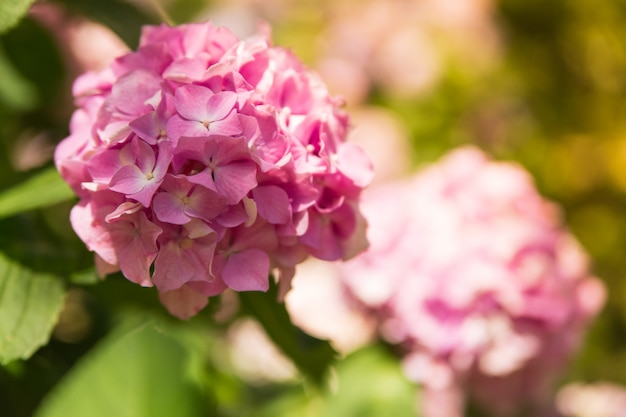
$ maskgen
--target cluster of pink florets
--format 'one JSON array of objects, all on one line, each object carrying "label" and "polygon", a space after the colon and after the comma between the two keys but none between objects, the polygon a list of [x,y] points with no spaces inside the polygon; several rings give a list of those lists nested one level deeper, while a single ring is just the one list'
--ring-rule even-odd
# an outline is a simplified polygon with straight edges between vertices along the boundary
[{"label": "cluster of pink florets", "polygon": [[320,80],[286,50],[270,46],[265,35],[241,41],[229,31],[206,23],[175,26],[144,26],[138,50],[119,57],[105,71],[84,74],[74,83],[74,94],[78,107],[71,120],[70,135],[57,148],[55,159],[59,171],[81,199],[71,212],[72,227],[95,254],[101,275],[119,269],[127,279],[144,286],[156,285],[161,299],[172,313],[186,318],[205,306],[208,296],[219,294],[229,287],[237,291],[267,290],[270,271],[275,271],[286,286],[297,264],[309,255],[326,260],[346,259],[366,247],[356,201],[363,187],[371,180],[372,170],[368,159],[360,148],[345,141],[348,120]]},{"label": "cluster of pink florets", "polygon": [[363,195],[362,208],[368,223],[369,250],[343,265],[342,275],[349,292],[368,310],[379,318],[381,335],[389,341],[402,347],[406,372],[412,379],[438,391],[460,386],[485,395],[491,407],[511,407],[522,397],[529,399],[540,392],[574,352],[589,321],[602,306],[604,291],[598,280],[590,276],[586,254],[572,236],[562,227],[557,209],[538,194],[528,173],[517,165],[491,161],[476,148],[463,148],[404,182],[370,188]]}]

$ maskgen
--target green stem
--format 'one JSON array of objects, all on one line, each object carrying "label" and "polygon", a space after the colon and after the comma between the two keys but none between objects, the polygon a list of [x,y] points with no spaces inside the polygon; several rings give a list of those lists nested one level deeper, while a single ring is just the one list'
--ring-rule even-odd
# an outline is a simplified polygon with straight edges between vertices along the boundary
[{"label": "green stem", "polygon": [[335,361],[337,354],[328,341],[315,338],[307,334],[297,327],[293,325],[284,304],[277,301],[277,287],[274,282],[270,276],[271,287],[267,293],[257,292],[240,292],[241,312],[256,319],[263,327],[270,338],[293,362],[304,375],[318,386],[323,384],[330,368]]}]

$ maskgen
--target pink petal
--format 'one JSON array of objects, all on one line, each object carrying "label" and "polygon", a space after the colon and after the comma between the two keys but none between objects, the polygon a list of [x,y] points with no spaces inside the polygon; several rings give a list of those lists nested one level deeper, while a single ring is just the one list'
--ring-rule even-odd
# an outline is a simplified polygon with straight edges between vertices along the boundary
[{"label": "pink petal", "polygon": [[183,137],[192,137],[192,138],[205,136],[209,136],[209,130],[201,123],[197,121],[192,121],[182,118],[178,115],[173,115],[168,121],[166,125],[166,131],[169,138],[176,139]]},{"label": "pink petal", "polygon": [[340,260],[343,256],[343,252],[338,240],[333,231],[327,215],[322,215],[312,208],[309,212],[309,227],[307,231],[301,238],[301,242],[310,247],[311,254],[320,259],[329,261]]},{"label": "pink petal", "polygon": [[213,24],[191,24],[185,25],[185,30],[182,35],[181,44],[185,53],[189,56],[194,56],[206,51],[207,41],[212,38],[213,34],[209,33],[214,30]]},{"label": "pink petal", "polygon": [[129,115],[140,115],[151,109],[144,102],[152,97],[160,88],[161,78],[154,73],[142,70],[136,70],[126,74],[121,77],[113,84],[110,99],[119,111]]},{"label": "pink petal", "polygon": [[158,116],[156,111],[151,111],[136,119],[129,123],[130,128],[132,129],[134,133],[149,144],[156,145],[157,141],[161,134],[161,127],[159,121]]},{"label": "pink petal", "polygon": [[157,180],[155,177],[147,182],[144,188],[140,191],[132,194],[128,194],[127,197],[134,199],[141,203],[145,207],[149,207],[151,203],[154,194],[157,190],[161,184],[162,180]]},{"label": "pink petal", "polygon": [[350,203],[346,203],[328,215],[333,226],[332,227],[333,233],[337,235],[341,239],[346,239],[353,235],[355,230],[357,227],[357,211]]},{"label": "pink petal", "polygon": [[[233,109],[237,101],[237,94],[229,91],[225,91],[216,94],[209,98],[206,104],[206,109],[207,113],[210,117],[209,121],[213,122],[224,119]],[[240,128],[238,132],[242,132]]]},{"label": "pink petal", "polygon": [[248,161],[236,162],[217,167],[214,172],[215,184],[218,192],[226,198],[229,204],[235,204],[240,201],[250,190],[257,186],[256,173],[256,164]]},{"label": "pink petal", "polygon": [[123,121],[113,121],[109,123],[102,129],[97,131],[98,135],[103,142],[107,144],[115,144],[123,141],[127,139],[132,132],[128,124],[127,120]]},{"label": "pink petal", "polygon": [[210,220],[222,212],[223,212],[227,205],[225,199],[218,194],[203,187],[196,186],[188,181],[186,176],[181,176],[167,175],[161,188],[167,192],[157,194],[154,199],[153,208],[157,218],[162,221],[174,224],[187,224],[191,219],[191,217]]},{"label": "pink petal", "polygon": [[134,202],[126,201],[121,204],[112,212],[105,216],[105,221],[109,223],[113,222],[122,218],[125,216],[131,215],[138,212],[142,208],[141,204]]},{"label": "pink petal", "polygon": [[93,157],[89,162],[89,172],[94,182],[108,184],[114,175],[124,164],[120,157],[120,150],[105,150],[105,151]]},{"label": "pink petal", "polygon": [[220,279],[214,278],[208,281],[191,281],[185,285],[191,288],[198,292],[210,297],[223,293],[229,287]]},{"label": "pink petal", "polygon": [[234,240],[231,244],[231,251],[240,252],[251,248],[260,249],[268,253],[275,251],[278,245],[278,240],[275,231],[275,226],[261,219],[258,219],[253,225],[246,227],[240,227],[234,230]]},{"label": "pink petal", "polygon": [[[119,151],[119,158],[123,166],[124,165],[131,165],[135,164],[136,160],[135,152],[135,148],[130,143],[123,147]],[[152,156],[152,162],[154,159]]]},{"label": "pink petal", "polygon": [[262,186],[255,188],[252,192],[253,198],[257,206],[258,214],[269,222],[275,224],[286,224],[291,218],[289,195],[281,188],[273,185],[268,186]]},{"label": "pink petal", "polygon": [[186,285],[177,289],[169,291],[159,292],[159,299],[163,305],[167,308],[168,312],[179,319],[186,320],[194,316],[200,311],[205,308],[209,301],[207,296],[193,289],[190,286]]},{"label": "pink petal", "polygon": [[155,156],[154,151],[151,146],[141,139],[136,138],[130,143],[131,144],[123,149],[126,150],[130,148],[133,158],[136,164],[142,172],[147,173],[152,171],[155,167]]},{"label": "pink petal", "polygon": [[170,230],[171,238],[163,238],[159,241],[161,245],[160,251],[155,261],[154,274],[152,280],[160,291],[168,291],[178,288],[191,281],[209,280],[210,276],[209,268],[214,255],[216,238],[215,233],[211,233],[202,237],[194,239],[187,235],[186,226],[191,225],[193,221],[182,228],[177,226]]},{"label": "pink petal", "polygon": [[232,111],[232,112],[226,115],[225,117],[211,122],[208,129],[211,134],[229,136],[238,136],[242,134],[242,130],[240,122],[236,111]]},{"label": "pink petal", "polygon": [[[192,219],[191,221],[183,226],[187,237],[190,239],[195,239],[204,238],[200,240],[204,246],[213,245],[217,240],[217,235],[215,230],[202,220],[196,219]],[[212,250],[211,248],[209,255],[213,256],[212,255]]]},{"label": "pink petal", "polygon": [[192,58],[183,58],[175,61],[167,67],[163,74],[163,78],[180,82],[190,83],[201,79],[208,66],[207,60],[201,57],[196,57]]},{"label": "pink petal", "polygon": [[191,219],[184,211],[184,205],[181,199],[167,192],[160,192],[155,195],[152,204],[153,209],[156,216],[160,221],[178,225],[188,223]]},{"label": "pink petal", "polygon": [[229,258],[222,272],[222,279],[228,286],[236,291],[267,291],[269,287],[269,259],[266,253],[257,249],[251,249],[246,251],[232,254]]},{"label": "pink petal", "polygon": [[97,274],[99,278],[104,279],[108,275],[120,271],[119,265],[114,265],[110,264],[97,254],[95,256],[95,265]]},{"label": "pink petal", "polygon": [[189,197],[189,202],[184,211],[191,216],[207,220],[211,220],[223,212],[224,212],[227,206],[227,201],[219,194],[210,190],[200,186],[196,186]]},{"label": "pink petal", "polygon": [[145,287],[151,287],[152,283],[150,277],[150,266],[156,255],[156,250],[152,253],[146,253],[141,241],[138,239],[131,239],[128,245],[122,249],[118,255],[120,268],[124,276],[129,280]]},{"label": "pink petal", "polygon": [[247,144],[243,138],[236,138],[225,136],[214,136],[212,142],[207,143],[205,152],[213,157],[214,160],[218,161],[218,165],[223,165],[231,161],[244,160],[250,159],[250,153]]},{"label": "pink petal", "polygon": [[359,187],[365,187],[373,180],[374,173],[370,158],[364,150],[359,146],[353,143],[344,143],[339,147],[337,164],[340,171],[349,178],[350,178],[355,185]]},{"label": "pink petal", "polygon": [[85,244],[89,250],[95,252],[109,264],[117,264],[118,260],[110,241],[106,241],[102,238],[106,233],[100,222],[96,221],[92,200],[82,200],[70,210],[70,220],[72,227],[76,233]]},{"label": "pink petal", "polygon": [[156,243],[157,237],[162,233],[162,229],[153,223],[147,220],[146,216],[142,211],[131,216],[127,216],[129,221],[120,220],[110,224],[107,228],[110,232],[112,242],[116,250],[119,261],[120,268],[126,278],[143,286],[152,286],[150,278],[150,266],[156,257],[158,250]]},{"label": "pink petal", "polygon": [[[210,157],[214,154],[216,145],[213,140],[206,137],[199,137],[181,137],[178,141],[172,160],[172,166],[175,172],[179,173],[185,170],[184,174],[189,175],[189,169],[185,167],[192,161],[196,161],[206,165],[209,161]],[[172,125],[179,122],[173,121]]]},{"label": "pink petal", "polygon": [[147,70],[151,73],[161,73],[171,61],[171,55],[166,52],[163,43],[145,45],[139,48],[136,52],[120,56],[113,61],[111,67],[113,71],[116,75],[126,74],[135,71],[139,69]]},{"label": "pink petal", "polygon": [[241,203],[239,204],[229,206],[227,211],[223,213],[216,218],[216,221],[222,226],[230,228],[235,227],[241,225],[247,221],[249,217],[245,209]]},{"label": "pink petal", "polygon": [[208,189],[213,191],[217,191],[213,178],[213,174],[211,168],[205,168],[205,169],[195,174],[187,176],[187,180],[191,183],[201,185]]},{"label": "pink petal", "polygon": [[200,266],[195,264],[196,259],[189,257],[185,250],[180,247],[178,240],[169,240],[166,244],[161,244],[160,250],[155,262],[154,274],[152,280],[160,291],[168,291],[176,289],[182,286],[196,275],[196,270]]},{"label": "pink petal", "polygon": [[155,179],[159,181],[163,180],[170,166],[173,156],[173,150],[174,146],[172,141],[163,141],[159,143],[158,150],[158,156],[155,164],[153,170],[153,174]]},{"label": "pink petal", "polygon": [[195,85],[184,85],[176,90],[175,94],[174,103],[177,112],[185,119],[197,121],[211,121],[211,116],[207,110],[207,104],[210,98],[215,95],[210,89]]},{"label": "pink petal", "polygon": [[112,190],[127,195],[137,193],[144,188],[148,181],[146,176],[136,165],[126,165],[118,170],[111,180],[109,187]]}]

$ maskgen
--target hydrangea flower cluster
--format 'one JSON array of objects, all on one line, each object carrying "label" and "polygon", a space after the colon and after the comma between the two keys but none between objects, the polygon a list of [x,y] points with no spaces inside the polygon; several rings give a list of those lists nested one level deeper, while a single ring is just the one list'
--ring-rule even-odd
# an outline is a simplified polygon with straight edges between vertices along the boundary
[{"label": "hydrangea flower cluster", "polygon": [[379,319],[381,336],[402,348],[405,369],[409,377],[436,391],[459,387],[487,395],[490,406],[503,408],[514,406],[519,397],[534,398],[573,354],[590,319],[599,311],[604,299],[604,288],[596,278],[590,276],[587,256],[578,243],[562,226],[557,208],[538,194],[528,173],[516,164],[491,161],[475,147],[465,147],[455,151],[436,164],[405,181],[371,188],[363,194],[362,208],[369,225],[367,234],[371,244],[367,251],[341,266],[342,278],[350,294]]},{"label": "hydrangea flower cluster", "polygon": [[78,108],[72,117],[69,136],[56,147],[55,159],[58,170],[81,200],[71,211],[72,228],[95,254],[100,275],[120,270],[127,279],[143,286],[157,286],[161,300],[171,313],[185,319],[205,307],[208,298],[230,288],[236,291],[267,291],[270,271],[275,271],[284,289],[288,287],[296,265],[310,255],[326,260],[347,259],[366,247],[364,229],[357,203],[360,192],[372,178],[371,162],[359,147],[345,141],[349,118],[340,108],[341,100],[331,97],[320,79],[301,64],[288,50],[270,46],[268,30],[242,41],[228,30],[206,23],[175,26],[144,26],[138,49],[119,57],[103,71],[85,73],[75,81],[73,92]]}]

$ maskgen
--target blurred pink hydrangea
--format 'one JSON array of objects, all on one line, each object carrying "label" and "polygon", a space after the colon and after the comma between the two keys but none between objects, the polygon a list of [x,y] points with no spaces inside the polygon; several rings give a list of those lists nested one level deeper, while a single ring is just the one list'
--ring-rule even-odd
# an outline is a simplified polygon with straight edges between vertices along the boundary
[{"label": "blurred pink hydrangea", "polygon": [[347,259],[365,248],[364,227],[357,205],[359,194],[372,178],[371,162],[359,146],[345,142],[349,119],[319,79],[286,50],[270,46],[267,32],[241,41],[228,30],[208,23],[175,26],[144,26],[138,50],[119,57],[105,70],[83,74],[75,82],[73,92],[78,108],[71,119],[70,134],[55,150],[57,169],[81,199],[71,212],[72,228],[95,254],[100,275],[120,270],[127,279],[143,286],[157,286],[161,300],[172,314],[186,319],[207,305],[207,298],[230,288],[236,291],[267,290],[270,271],[276,272],[284,291],[288,286],[296,265],[309,255],[326,260]]},{"label": "blurred pink hydrangea", "polygon": [[329,85],[341,93],[350,105],[364,102],[372,88],[397,97],[412,98],[430,94],[451,68],[457,76],[461,65],[463,76],[480,80],[489,75],[501,58],[501,37],[496,17],[496,2],[489,0],[367,0],[351,1],[327,1],[325,29],[320,38],[321,55],[319,62],[320,72]]},{"label": "blurred pink hydrangea", "polygon": [[405,181],[371,188],[363,194],[362,208],[369,225],[367,235],[371,244],[368,250],[342,266],[343,280],[349,292],[379,318],[381,336],[402,349],[404,368],[409,377],[434,392],[459,389],[472,391],[478,401],[484,398],[495,413],[505,415],[520,401],[537,401],[579,344],[587,324],[604,303],[604,288],[598,279],[590,276],[587,256],[575,239],[562,226],[557,208],[539,195],[529,174],[516,164],[491,161],[475,147],[465,147],[455,151],[436,164]]},{"label": "blurred pink hydrangea", "polygon": [[556,399],[556,407],[562,417],[622,417],[626,416],[626,387],[607,381],[600,381],[592,383],[575,382],[567,384],[559,390]]}]

